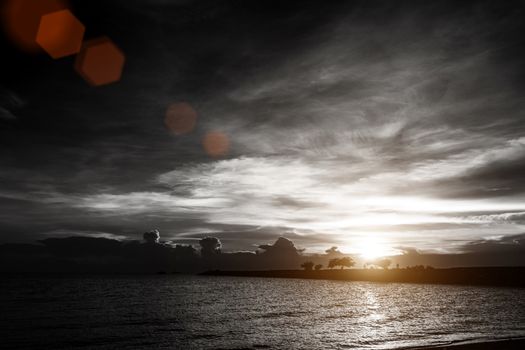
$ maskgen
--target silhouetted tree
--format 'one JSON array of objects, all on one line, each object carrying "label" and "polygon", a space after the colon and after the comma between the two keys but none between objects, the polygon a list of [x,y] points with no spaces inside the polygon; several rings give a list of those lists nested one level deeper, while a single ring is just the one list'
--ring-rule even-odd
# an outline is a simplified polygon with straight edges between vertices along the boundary
[{"label": "silhouetted tree", "polygon": [[355,261],[352,258],[348,257],[344,257],[340,259],[338,259],[338,265],[341,266],[341,269],[345,269],[343,268],[346,267],[350,268],[355,265]]},{"label": "silhouetted tree", "polygon": [[322,264],[318,264],[316,265],[315,265],[314,269],[317,271],[321,270],[323,266]]},{"label": "silhouetted tree", "polygon": [[314,263],[310,261],[309,261],[302,263],[300,266],[306,271],[311,271],[314,265]]},{"label": "silhouetted tree", "polygon": [[334,259],[330,259],[328,264],[328,268],[332,269],[337,266],[338,266],[338,263],[339,259],[335,258]]},{"label": "silhouetted tree", "polygon": [[338,258],[330,259],[329,262],[328,267],[332,269],[332,268],[337,266],[341,266],[341,269],[344,269],[344,267],[348,267],[349,268],[355,265],[355,261],[352,258],[348,257],[344,257],[342,258]]}]

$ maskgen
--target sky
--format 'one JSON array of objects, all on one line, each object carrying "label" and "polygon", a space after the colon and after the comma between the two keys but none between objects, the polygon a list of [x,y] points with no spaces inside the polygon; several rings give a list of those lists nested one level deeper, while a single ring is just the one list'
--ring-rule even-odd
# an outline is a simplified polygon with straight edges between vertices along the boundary
[{"label": "sky", "polygon": [[[336,2],[306,1],[112,1],[70,1],[74,15],[86,25],[85,39],[108,35],[127,57],[121,80],[115,83],[93,88],[74,72],[72,57],[55,60],[45,54],[21,52],[3,33],[0,100],[0,243],[29,242],[52,237],[83,236],[123,239],[140,239],[144,232],[158,227],[162,240],[191,244],[208,235],[220,238],[225,251],[248,250],[284,235],[309,252],[321,252],[334,244],[344,253],[388,255],[414,250],[431,253],[456,253],[485,240],[505,242],[525,232],[525,72],[524,3],[519,1],[356,1]],[[166,112],[182,103],[190,105],[197,117],[194,129],[179,136],[166,126]],[[211,133],[223,137],[228,148],[216,155],[202,145]]]}]

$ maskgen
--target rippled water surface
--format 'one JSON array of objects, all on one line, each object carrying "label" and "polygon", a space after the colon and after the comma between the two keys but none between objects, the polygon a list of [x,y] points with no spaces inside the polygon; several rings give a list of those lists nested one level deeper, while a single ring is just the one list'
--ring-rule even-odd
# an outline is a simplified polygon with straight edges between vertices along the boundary
[{"label": "rippled water surface", "polygon": [[177,348],[191,349],[220,348],[348,348],[383,349],[446,343],[454,341],[488,339],[525,336],[525,289],[356,282],[228,277],[166,276],[125,277],[56,278],[13,278],[0,280],[0,332],[4,348],[58,349],[63,348],[100,348],[104,349]]}]

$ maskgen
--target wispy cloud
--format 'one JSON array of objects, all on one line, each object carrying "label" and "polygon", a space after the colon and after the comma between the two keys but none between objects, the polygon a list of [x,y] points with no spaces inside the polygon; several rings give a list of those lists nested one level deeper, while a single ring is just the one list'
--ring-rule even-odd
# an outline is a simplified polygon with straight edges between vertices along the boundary
[{"label": "wispy cloud", "polygon": [[77,203],[79,207],[99,212],[103,215],[121,215],[154,214],[166,217],[175,216],[195,216],[210,224],[225,225],[243,225],[249,227],[286,227],[297,230],[305,235],[333,235],[340,243],[367,235],[387,236],[392,241],[409,241],[413,244],[421,246],[447,246],[446,241],[452,236],[465,242],[477,237],[487,237],[496,234],[515,234],[522,228],[510,220],[501,220],[506,214],[470,215],[477,212],[518,212],[525,209],[524,201],[505,201],[486,199],[468,199],[456,200],[435,198],[422,191],[419,196],[396,194],[388,195],[391,177],[370,180],[365,177],[330,178],[335,169],[341,169],[345,166],[338,161],[317,162],[286,158],[253,158],[240,158],[184,167],[158,176],[159,182],[172,188],[171,192],[138,192],[123,194],[103,194],[87,196]]},{"label": "wispy cloud", "polygon": [[[248,9],[237,13],[229,6],[209,5],[193,9],[221,23],[220,29],[186,38],[179,33],[195,33],[192,20],[181,19],[169,11],[191,10],[194,2],[182,2],[165,8],[166,13],[142,4],[151,16],[140,20],[153,21],[163,42],[155,41],[143,29],[132,38],[147,37],[151,50],[142,47],[138,56],[147,64],[129,67],[130,91],[118,90],[96,102],[67,110],[76,118],[64,117],[50,126],[52,138],[40,130],[42,122],[28,131],[38,141],[31,151],[17,150],[32,163],[24,168],[12,160],[0,173],[1,179],[14,185],[0,194],[11,205],[4,215],[18,217],[19,207],[36,207],[33,222],[41,222],[48,232],[51,221],[68,228],[125,235],[151,224],[168,231],[170,239],[191,239],[207,232],[233,233],[245,244],[284,232],[296,234],[296,242],[318,247],[322,241],[349,247],[368,236],[390,245],[454,251],[469,241],[524,232],[521,214],[525,209],[525,186],[521,175],[525,169],[525,101],[522,96],[522,56],[516,49],[521,16],[515,10],[497,17],[483,3],[458,6],[385,4],[343,7],[323,20],[312,19],[316,13],[257,19],[251,24]],[[193,134],[174,138],[162,128],[162,113],[173,99],[191,101],[198,113],[198,124]],[[223,159],[209,159],[200,147],[203,133],[216,129],[229,136],[230,153]],[[228,14],[241,20],[223,22],[218,13]],[[39,169],[26,184],[19,181],[30,172]],[[125,5],[130,17],[139,6]],[[66,210],[70,217],[60,219],[59,210]]]}]

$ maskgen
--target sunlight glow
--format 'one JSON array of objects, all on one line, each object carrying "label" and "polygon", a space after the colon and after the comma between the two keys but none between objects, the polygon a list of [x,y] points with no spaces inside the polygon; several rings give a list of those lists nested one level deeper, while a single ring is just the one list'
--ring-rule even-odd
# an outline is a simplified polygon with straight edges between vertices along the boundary
[{"label": "sunlight glow", "polygon": [[383,242],[379,239],[375,237],[366,237],[359,241],[356,245],[356,249],[359,255],[365,259],[369,260],[374,259],[385,256],[395,254],[390,247],[389,247]]}]

